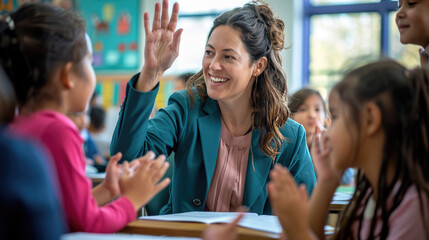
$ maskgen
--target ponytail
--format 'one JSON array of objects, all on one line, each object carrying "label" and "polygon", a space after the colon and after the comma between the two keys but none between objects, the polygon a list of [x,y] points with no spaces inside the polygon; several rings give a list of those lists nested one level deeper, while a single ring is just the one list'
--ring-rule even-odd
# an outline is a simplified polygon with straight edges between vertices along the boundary
[{"label": "ponytail", "polygon": [[[389,234],[389,220],[393,213],[398,207],[411,187],[415,187],[419,197],[421,216],[424,226],[428,225],[429,220],[425,215],[429,210],[427,204],[429,200],[429,86],[429,70],[419,68],[410,71],[395,61],[386,60],[368,64],[354,70],[346,75],[342,81],[335,86],[333,90],[339,94],[342,102],[348,109],[351,116],[349,120],[359,128],[359,113],[363,103],[370,102],[376,103],[382,114],[382,126],[385,136],[384,146],[378,181],[376,205],[372,219],[367,239],[373,239],[377,237],[384,240]],[[350,227],[357,222],[359,229],[363,226],[364,211],[360,210],[370,196],[374,194],[365,176],[359,173],[356,189],[350,205],[346,210],[339,230],[334,239],[344,239],[353,238]],[[386,173],[390,167],[394,167],[393,180],[389,179]],[[429,239],[429,232],[426,228],[426,239]]]},{"label": "ponytail", "polygon": [[409,173],[411,180],[423,190],[429,194],[429,114],[429,72],[427,68],[418,68],[407,72],[407,75],[411,83],[414,97],[411,106],[411,113],[409,117],[409,123],[407,128],[404,133],[404,143],[402,149],[403,157],[408,160]]},{"label": "ponytail", "polygon": [[[84,22],[77,14],[54,6],[49,4],[39,3],[26,3],[17,10],[0,20],[0,62],[13,85],[19,105],[24,105],[31,99],[40,100],[41,95],[41,90],[51,79],[57,69],[69,62],[74,62],[77,67],[88,51],[85,38],[85,27]],[[43,93],[52,98],[55,93]]]}]

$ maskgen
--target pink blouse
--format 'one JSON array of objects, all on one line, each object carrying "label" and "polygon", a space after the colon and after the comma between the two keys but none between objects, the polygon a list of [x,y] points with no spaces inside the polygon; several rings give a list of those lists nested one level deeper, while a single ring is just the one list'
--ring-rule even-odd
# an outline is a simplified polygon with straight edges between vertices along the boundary
[{"label": "pink blouse", "polygon": [[[421,192],[423,203],[423,212],[421,209],[417,190],[415,186],[411,186],[405,194],[399,206],[393,211],[388,220],[389,228],[389,233],[386,240],[396,240],[407,239],[420,240],[427,239],[425,231],[428,227],[422,219],[422,214],[426,219],[429,219],[429,202],[425,193]],[[364,217],[361,230],[359,227],[359,222],[357,221],[353,223],[352,228],[353,234],[355,239],[358,239],[358,235],[360,235],[360,239],[367,239],[370,232],[372,218],[375,213],[375,199],[374,201],[371,195],[365,207],[363,204],[359,210],[359,214],[364,210]],[[377,212],[378,216],[375,228],[375,239],[379,239],[379,235],[382,227],[381,210]],[[393,206],[393,194],[391,194],[388,199],[388,207]],[[400,186],[400,183],[395,185],[394,192],[396,193]]]},{"label": "pink blouse", "polygon": [[215,169],[207,197],[206,206],[209,211],[223,212],[236,211],[242,204],[244,187],[246,175],[249,152],[251,144],[252,132],[245,135],[236,137],[231,134],[224,124],[223,120],[221,120],[221,137],[217,161]]}]

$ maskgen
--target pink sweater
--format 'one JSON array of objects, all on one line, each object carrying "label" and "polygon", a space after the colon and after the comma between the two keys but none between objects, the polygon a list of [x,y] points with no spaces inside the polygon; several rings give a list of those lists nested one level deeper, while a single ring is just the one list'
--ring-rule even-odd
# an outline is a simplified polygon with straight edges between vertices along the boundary
[{"label": "pink sweater", "polygon": [[112,202],[101,207],[99,207],[91,193],[92,183],[85,175],[85,160],[83,150],[83,140],[80,136],[78,130],[72,121],[67,117],[57,112],[51,111],[39,111],[29,116],[23,117],[18,117],[12,125],[12,131],[17,133],[34,139],[44,144],[51,156],[55,166],[60,185],[62,202],[65,210],[70,231],[99,232],[115,232],[121,229],[129,222],[136,218],[136,213],[132,204],[127,198],[121,197]]}]

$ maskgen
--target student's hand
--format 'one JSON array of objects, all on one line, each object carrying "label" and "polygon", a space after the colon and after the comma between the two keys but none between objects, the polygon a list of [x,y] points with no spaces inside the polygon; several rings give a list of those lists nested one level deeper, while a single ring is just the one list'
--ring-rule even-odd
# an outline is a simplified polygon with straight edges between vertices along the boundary
[{"label": "student's hand", "polygon": [[123,195],[127,197],[133,204],[136,211],[141,208],[144,204],[148,203],[153,196],[163,189],[170,183],[170,179],[166,178],[159,182],[159,181],[164,175],[169,166],[169,162],[165,162],[165,155],[160,155],[157,159],[152,151],[142,157],[134,160],[139,162],[140,164],[132,170],[128,167],[124,166],[124,175],[119,182]]},{"label": "student's hand", "polygon": [[105,188],[111,193],[112,198],[116,196],[120,195],[121,191],[120,192],[119,180],[122,174],[122,166],[117,163],[121,159],[122,155],[121,153],[118,153],[113,156],[110,159],[106,168],[106,175],[104,180],[102,184],[104,184]]},{"label": "student's hand", "polygon": [[426,53],[425,48],[421,47],[419,50],[420,59],[421,65],[421,67],[425,67],[428,66],[429,57],[427,51]]},{"label": "student's hand", "polygon": [[238,226],[238,222],[242,219],[243,215],[244,214],[239,214],[231,223],[218,225],[210,225],[202,234],[202,239],[205,240],[232,240],[237,239],[237,235],[236,228]]},{"label": "student's hand", "polygon": [[176,30],[179,8],[177,1],[173,6],[172,14],[170,20],[168,14],[168,0],[163,0],[162,5],[162,13],[160,3],[156,3],[152,26],[152,30],[150,30],[150,25],[149,14],[145,11],[144,16],[145,42],[144,58],[145,62],[136,86],[137,90],[147,92],[145,91],[150,91],[155,87],[163,73],[170,68],[179,53],[180,40],[183,29]]},{"label": "student's hand", "polygon": [[316,120],[315,122],[314,133],[315,134],[313,134],[311,139],[308,140],[310,140],[310,144],[308,146],[309,150],[311,150],[312,145],[314,141],[315,136],[316,138],[317,133],[326,132],[326,128],[325,127],[320,121]]},{"label": "student's hand", "polygon": [[342,173],[341,173],[331,168],[329,156],[331,151],[327,145],[326,130],[322,130],[321,128],[316,128],[316,132],[311,145],[311,154],[315,168],[317,173],[318,181],[325,181],[336,182],[340,180]]},{"label": "student's hand", "polygon": [[292,176],[287,169],[278,164],[275,167],[270,173],[270,178],[271,180],[267,185],[270,201],[275,215],[277,215],[280,222],[289,239],[307,239],[310,234],[308,224],[309,207],[307,191],[304,184],[298,187]]},{"label": "student's hand", "polygon": [[98,155],[94,155],[93,158],[93,159],[95,163],[96,164],[100,165],[104,165],[105,164],[105,160],[102,156]]}]

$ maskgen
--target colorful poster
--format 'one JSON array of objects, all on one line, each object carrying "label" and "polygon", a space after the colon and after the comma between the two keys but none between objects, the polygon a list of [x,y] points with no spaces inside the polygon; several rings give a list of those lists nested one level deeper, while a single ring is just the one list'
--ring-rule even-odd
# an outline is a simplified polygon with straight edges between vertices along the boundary
[{"label": "colorful poster", "polygon": [[108,1],[80,1],[79,6],[79,10],[85,19],[87,26],[87,31],[92,41],[94,52],[94,68],[97,73],[111,73],[117,71],[137,71],[140,65],[139,58],[139,45],[138,47],[140,26],[139,21],[139,0],[110,0]]},{"label": "colorful poster", "polygon": [[12,11],[17,9],[20,6],[26,3],[33,2],[31,3],[46,2],[50,2],[56,6],[61,7],[67,9],[73,9],[76,5],[75,1],[76,2],[78,0],[0,0],[0,15],[12,12]]}]

